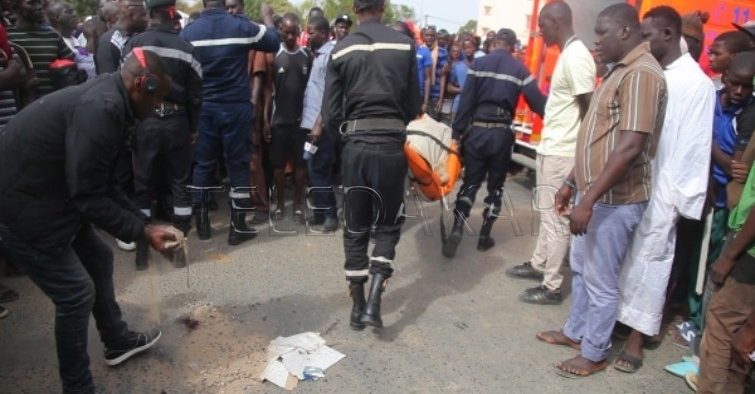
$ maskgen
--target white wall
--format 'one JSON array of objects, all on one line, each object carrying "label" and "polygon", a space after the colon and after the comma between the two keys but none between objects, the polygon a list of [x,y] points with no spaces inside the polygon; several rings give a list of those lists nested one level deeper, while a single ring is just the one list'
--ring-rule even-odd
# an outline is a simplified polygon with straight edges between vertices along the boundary
[{"label": "white wall", "polygon": [[529,37],[529,24],[534,2],[533,0],[480,0],[477,34],[484,38],[488,30],[492,30],[496,31],[502,28],[510,28],[517,34],[517,38],[525,45]]}]

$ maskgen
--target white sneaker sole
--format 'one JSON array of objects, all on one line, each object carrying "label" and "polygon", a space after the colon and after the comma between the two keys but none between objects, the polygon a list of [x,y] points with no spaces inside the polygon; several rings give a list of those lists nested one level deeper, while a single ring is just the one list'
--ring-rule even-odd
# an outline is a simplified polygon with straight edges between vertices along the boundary
[{"label": "white sneaker sole", "polygon": [[122,363],[131,357],[148,349],[154,345],[161,337],[161,331],[152,341],[140,347],[135,348],[125,353],[117,358],[111,360],[105,359],[105,363],[110,366],[116,366]]}]

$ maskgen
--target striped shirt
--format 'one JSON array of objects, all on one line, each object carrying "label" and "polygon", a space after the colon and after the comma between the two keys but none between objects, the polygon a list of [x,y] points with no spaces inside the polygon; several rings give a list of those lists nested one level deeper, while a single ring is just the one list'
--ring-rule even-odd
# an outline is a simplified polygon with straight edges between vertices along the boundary
[{"label": "striped shirt", "polygon": [[[4,127],[17,112],[16,99],[15,90],[0,90],[0,130]],[[0,71],[3,71],[5,68],[0,65]]]},{"label": "striped shirt", "polygon": [[50,76],[49,64],[58,59],[64,58],[75,60],[73,53],[56,31],[49,27],[38,27],[31,30],[22,30],[17,27],[8,27],[8,37],[10,41],[24,48],[27,52],[33,65],[35,75],[39,79],[39,83],[35,89],[35,93],[38,98],[55,91]]},{"label": "striped shirt", "polygon": [[642,152],[631,164],[627,172],[615,186],[601,197],[599,202],[613,205],[637,203],[649,200],[651,191],[651,161],[655,154],[663,123],[667,98],[667,91],[662,68],[649,52],[649,43],[643,43],[632,50],[610,71],[596,91],[578,133],[575,172],[578,188],[583,194],[601,174],[610,155],[617,146],[623,131],[628,131],[649,134]]}]

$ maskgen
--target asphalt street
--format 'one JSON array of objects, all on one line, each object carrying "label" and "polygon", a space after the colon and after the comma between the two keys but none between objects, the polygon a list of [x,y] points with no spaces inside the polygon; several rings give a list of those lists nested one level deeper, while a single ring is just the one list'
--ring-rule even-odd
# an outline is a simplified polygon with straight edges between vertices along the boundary
[{"label": "asphalt street", "polygon": [[[663,371],[663,366],[679,360],[685,352],[666,338],[658,349],[646,351],[645,367],[632,376],[610,368],[592,377],[570,380],[557,375],[553,364],[576,355],[574,350],[545,344],[535,339],[535,331],[560,328],[568,312],[569,298],[560,306],[530,306],[517,301],[518,294],[537,283],[507,278],[504,270],[528,259],[534,246],[536,228],[530,203],[532,178],[522,173],[506,182],[521,232],[518,236],[511,220],[499,220],[492,232],[498,244],[485,254],[475,250],[476,237],[466,235],[453,261],[441,256],[438,218],[441,212],[437,202],[422,205],[428,224],[415,217],[407,220],[397,252],[394,277],[389,281],[383,304],[384,329],[355,332],[348,327],[350,300],[343,272],[342,230],[333,235],[316,235],[289,220],[291,211],[277,229],[297,230],[292,236],[273,232],[268,225],[260,226],[258,238],[237,248],[226,245],[228,214],[224,206],[213,214],[214,238],[200,242],[193,231],[189,238],[189,267],[180,270],[152,251],[149,271],[134,271],[134,254],[118,250],[112,237],[102,236],[114,248],[116,293],[125,318],[133,330],[159,327],[164,334],[155,348],[113,369],[104,365],[103,348],[92,320],[90,326],[89,351],[95,383],[102,393],[279,393],[285,390],[256,380],[265,364],[265,349],[270,340],[307,331],[320,332],[329,345],[347,357],[326,371],[326,378],[315,382],[301,382],[296,391],[318,393],[439,393],[690,393],[683,380]],[[0,321],[0,393],[52,393],[60,391],[53,332],[54,306],[26,277],[2,278],[3,283],[21,293],[21,299],[9,304],[10,316]],[[483,195],[469,222],[476,231],[480,227]],[[416,217],[417,207],[408,199],[408,213]],[[617,355],[622,342],[614,342],[611,359]],[[187,315],[199,323],[190,327],[185,324]]]}]

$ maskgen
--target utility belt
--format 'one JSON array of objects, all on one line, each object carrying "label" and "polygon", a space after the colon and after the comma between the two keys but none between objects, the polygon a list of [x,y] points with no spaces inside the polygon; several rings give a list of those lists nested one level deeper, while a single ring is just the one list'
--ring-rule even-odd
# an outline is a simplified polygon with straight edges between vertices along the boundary
[{"label": "utility belt", "polygon": [[182,105],[174,103],[168,102],[163,102],[155,108],[155,115],[159,118],[163,118],[174,115],[178,113],[182,113],[186,111],[186,107]]},{"label": "utility belt", "polygon": [[509,109],[503,108],[491,103],[482,103],[475,109],[473,124],[475,126],[492,128],[499,127],[508,127],[512,124],[513,118],[512,113]]},{"label": "utility belt", "polygon": [[396,119],[376,118],[367,118],[365,119],[349,120],[342,123],[339,128],[339,131],[342,136],[347,136],[364,132],[377,130],[384,131],[391,133],[404,133],[406,129],[406,125],[404,121]]}]

